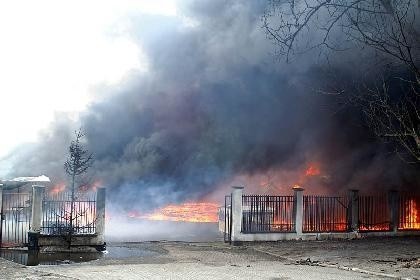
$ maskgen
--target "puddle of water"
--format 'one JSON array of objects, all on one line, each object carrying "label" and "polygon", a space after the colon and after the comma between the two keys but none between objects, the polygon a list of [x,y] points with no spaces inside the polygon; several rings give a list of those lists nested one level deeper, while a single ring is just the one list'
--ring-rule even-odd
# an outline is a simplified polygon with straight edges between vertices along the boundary
[{"label": "puddle of water", "polygon": [[102,252],[88,253],[63,253],[59,252],[55,253],[42,253],[30,251],[22,250],[0,250],[0,257],[18,263],[29,266],[44,265],[55,265],[75,263],[85,262],[89,261],[96,260],[102,257],[103,253]]},{"label": "puddle of water", "polygon": [[28,266],[45,265],[58,265],[76,263],[87,262],[100,259],[100,258],[113,259],[121,259],[135,257],[147,257],[157,255],[159,254],[154,251],[139,247],[111,246],[107,247],[107,251],[102,252],[82,253],[65,253],[61,252],[47,253],[42,253],[24,250],[0,250],[0,257],[21,264]]},{"label": "puddle of water", "polygon": [[138,257],[148,257],[157,255],[158,253],[154,251],[145,248],[137,247],[114,246],[113,246],[109,247],[107,247],[107,251],[105,251],[104,256],[104,258],[121,259],[125,258]]}]

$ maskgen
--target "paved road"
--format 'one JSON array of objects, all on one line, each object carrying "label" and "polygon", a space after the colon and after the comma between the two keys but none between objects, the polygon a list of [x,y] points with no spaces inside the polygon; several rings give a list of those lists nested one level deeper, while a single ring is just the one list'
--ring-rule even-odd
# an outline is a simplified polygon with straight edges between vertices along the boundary
[{"label": "paved road", "polygon": [[266,279],[275,280],[298,279],[313,279],[338,280],[336,279],[350,280],[381,279],[380,277],[367,275],[360,273],[330,268],[326,268],[311,266],[305,266],[287,265],[282,263],[269,261],[262,261],[248,265],[241,263],[234,266],[230,265],[216,266],[197,262],[181,263],[153,264],[117,265],[98,266],[96,265],[81,265],[61,266],[58,268],[40,268],[45,272],[54,272],[64,276],[79,279],[101,280],[106,279],[122,279],[126,280],[137,279],[242,279]]},{"label": "paved road", "polygon": [[122,279],[126,280],[133,279],[266,279],[270,280],[303,279],[317,279],[334,280],[341,279],[345,280],[374,279],[381,279],[381,277],[369,275],[352,271],[346,271],[334,268],[305,265],[297,265],[293,262],[268,255],[246,247],[231,247],[221,244],[195,244],[171,242],[166,243],[140,244],[121,245],[114,247],[127,246],[131,249],[137,246],[138,250],[152,251],[156,254],[139,254],[132,256],[113,258],[106,257],[99,260],[87,263],[55,266],[42,266],[31,268],[39,273],[53,273],[50,277],[58,275],[72,279],[87,279],[91,280],[116,279]]},{"label": "paved road", "polygon": [[[420,279],[420,268],[416,267],[416,261],[407,261],[415,259],[419,260],[419,239],[397,239],[393,240],[381,240],[321,242],[288,242],[249,244],[245,246],[232,247],[220,242],[200,243],[166,242],[122,243],[109,246],[109,253],[100,259],[86,263],[58,265],[43,265],[35,267],[25,267],[0,259],[0,279],[85,279],[90,280],[101,279],[232,279],[260,279],[275,280],[298,279],[347,279],[351,280],[366,279],[393,279],[380,274],[386,274],[406,277],[410,279]],[[343,269],[343,264],[350,268],[358,267],[367,270],[362,272]],[[389,262],[394,259],[399,259],[396,264]],[[383,269],[390,266],[389,272]],[[406,264],[413,264],[409,268]],[[405,259],[400,258],[405,255]]]}]

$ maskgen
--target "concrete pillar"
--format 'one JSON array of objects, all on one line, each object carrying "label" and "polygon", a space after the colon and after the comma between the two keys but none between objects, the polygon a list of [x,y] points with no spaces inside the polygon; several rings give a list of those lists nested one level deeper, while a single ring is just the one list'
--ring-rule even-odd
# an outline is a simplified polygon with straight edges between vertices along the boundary
[{"label": "concrete pillar", "polygon": [[349,206],[349,218],[350,230],[355,232],[359,230],[359,204],[358,206],[359,200],[359,190],[349,190],[350,205]]},{"label": "concrete pillar", "polygon": [[37,185],[33,185],[32,188],[32,211],[30,231],[33,232],[38,233],[41,231],[42,219],[42,211],[43,197],[45,188],[46,187]]},{"label": "concrete pillar", "polygon": [[242,225],[243,212],[242,205],[242,199],[243,191],[244,187],[242,187],[234,186],[232,192],[231,206],[232,216],[232,222],[231,220],[232,226],[231,236],[232,244],[235,245],[240,245],[241,242],[240,237]]},{"label": "concrete pillar", "polygon": [[38,242],[42,224],[42,218],[43,210],[42,212],[43,197],[45,188],[44,186],[32,185],[32,204],[31,219],[31,223],[30,228],[28,234],[28,251],[36,251],[39,249]]},{"label": "concrete pillar", "polygon": [[3,194],[2,196],[3,192],[3,184],[0,184],[0,214],[2,214],[1,212],[3,208],[2,206],[2,202]]},{"label": "concrete pillar", "polygon": [[303,193],[304,189],[300,187],[295,187],[293,188],[294,192],[295,201],[294,210],[294,215],[295,229],[297,236],[302,235],[303,223]]},{"label": "concrete pillar", "polygon": [[395,232],[397,232],[398,228],[399,220],[399,216],[398,197],[398,192],[394,190],[392,190],[388,192],[388,199],[390,214],[390,229]]},{"label": "concrete pillar", "polygon": [[3,212],[2,214],[3,209],[2,202],[3,204],[2,200],[3,196],[3,184],[0,184],[0,244],[1,242],[1,225],[3,218]]},{"label": "concrete pillar", "polygon": [[96,232],[98,240],[98,243],[103,244],[105,244],[105,240],[104,236],[105,230],[105,207],[106,193],[106,189],[104,188],[99,188],[97,189],[96,208]]}]

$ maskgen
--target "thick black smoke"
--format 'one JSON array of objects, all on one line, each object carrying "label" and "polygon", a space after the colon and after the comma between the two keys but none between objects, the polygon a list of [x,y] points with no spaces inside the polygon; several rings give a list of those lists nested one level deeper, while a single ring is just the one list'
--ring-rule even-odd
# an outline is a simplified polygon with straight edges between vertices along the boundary
[{"label": "thick black smoke", "polygon": [[[261,19],[266,1],[238,1],[201,0],[182,3],[182,11],[188,19],[171,18],[158,16],[131,15],[131,35],[146,53],[150,68],[147,74],[132,73],[117,87],[98,93],[98,101],[93,103],[77,122],[60,115],[51,129],[43,134],[40,143],[8,158],[13,164],[10,175],[48,174],[58,180],[64,178],[63,167],[67,146],[72,136],[72,131],[81,125],[86,132],[87,148],[94,153],[95,159],[92,176],[100,180],[110,190],[110,198],[125,207],[143,209],[171,202],[200,198],[212,192],[216,186],[238,174],[257,174],[269,169],[295,170],[310,162],[320,162],[324,173],[328,175],[328,188],[343,189],[352,187],[385,189],[415,186],[420,180],[416,167],[408,167],[394,156],[363,126],[361,113],[332,97],[318,94],[316,89],[329,83],[328,76],[323,74],[324,64],[319,57],[308,54],[289,64],[277,61],[273,55],[273,47],[261,27]],[[355,61],[356,53],[340,54],[335,64],[337,75],[349,76],[360,74],[360,61]]]}]

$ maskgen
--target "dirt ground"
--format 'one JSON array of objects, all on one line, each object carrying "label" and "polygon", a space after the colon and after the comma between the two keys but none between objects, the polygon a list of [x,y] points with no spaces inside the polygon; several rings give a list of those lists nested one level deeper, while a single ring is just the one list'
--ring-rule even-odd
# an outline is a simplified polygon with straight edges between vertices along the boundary
[{"label": "dirt ground", "polygon": [[298,279],[347,279],[351,280],[366,279],[420,279],[420,238],[380,238],[372,239],[337,241],[295,241],[246,244],[234,247],[220,242],[204,242],[200,243],[172,242],[113,243],[108,245],[109,253],[99,259],[90,262],[55,265],[42,265],[34,267],[27,267],[0,259],[0,279],[113,279],[264,279],[275,280]]}]

